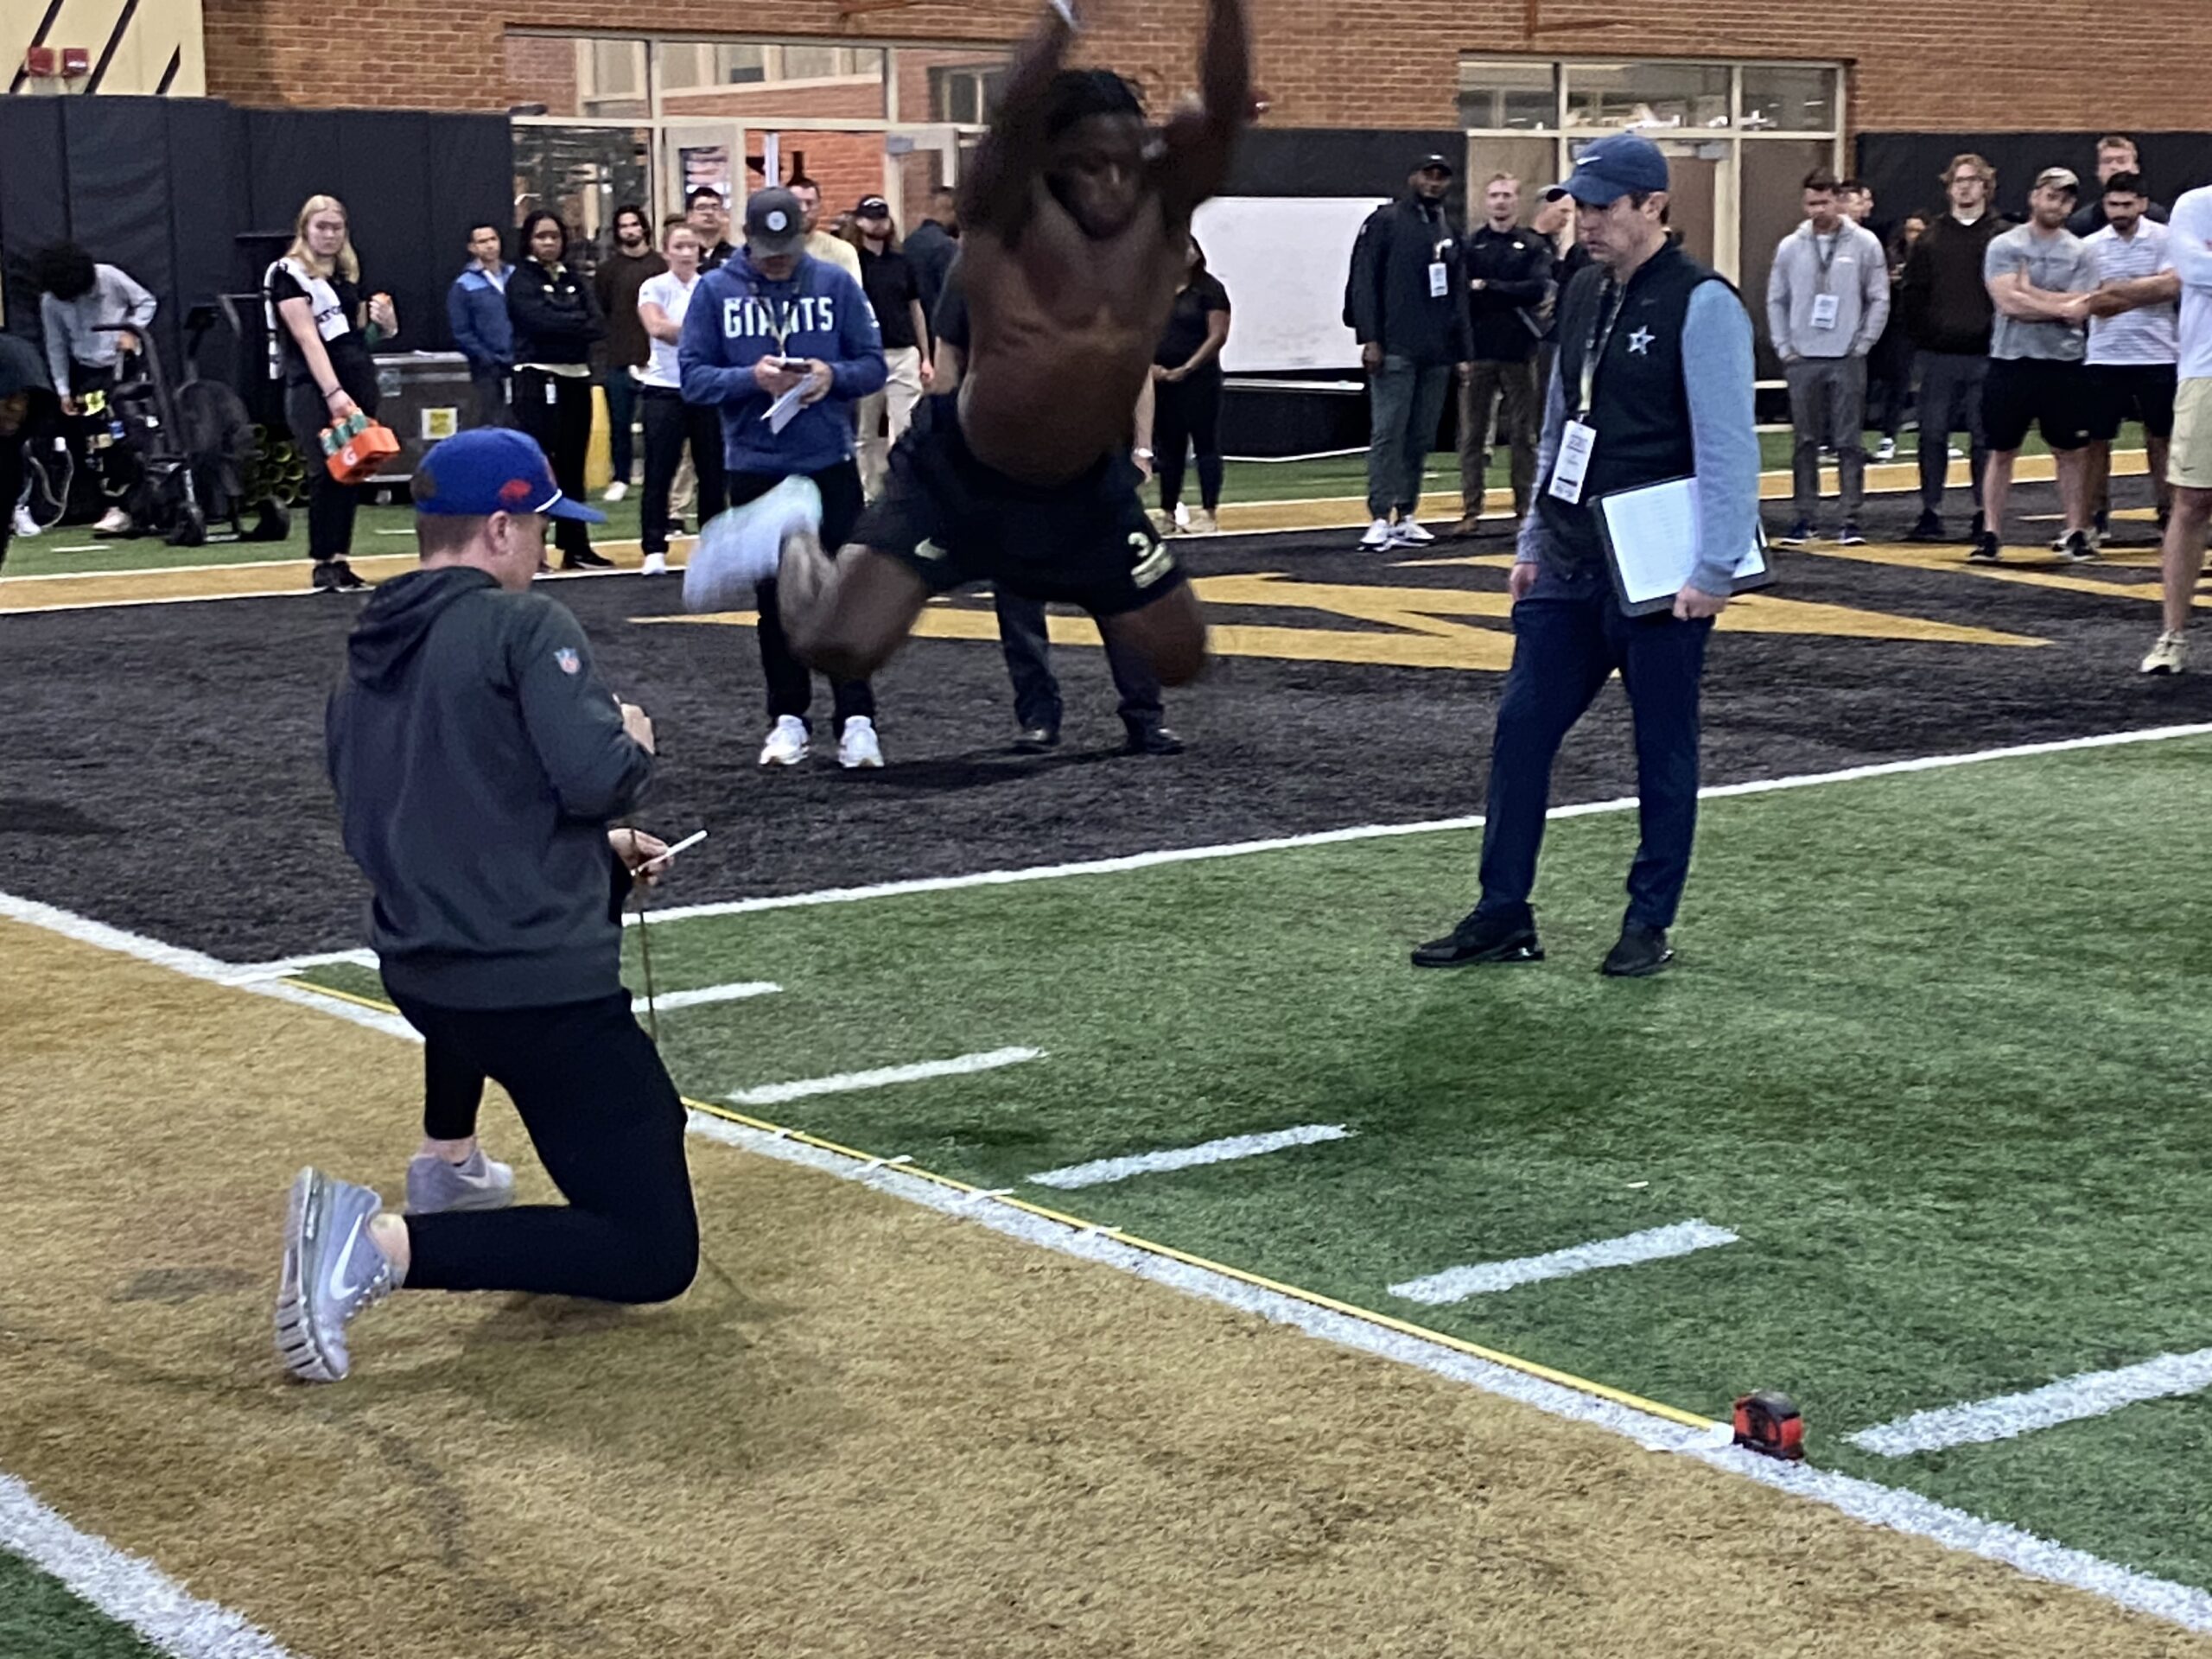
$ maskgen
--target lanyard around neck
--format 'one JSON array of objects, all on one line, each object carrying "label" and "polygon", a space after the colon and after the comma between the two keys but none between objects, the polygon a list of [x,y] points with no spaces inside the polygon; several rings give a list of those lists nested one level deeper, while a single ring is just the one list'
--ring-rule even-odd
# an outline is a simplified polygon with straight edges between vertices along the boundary
[{"label": "lanyard around neck", "polygon": [[1597,317],[1593,317],[1580,372],[1580,398],[1576,415],[1586,423],[1591,410],[1598,365],[1607,350],[1624,305],[1625,288],[1608,276],[1605,282]]}]

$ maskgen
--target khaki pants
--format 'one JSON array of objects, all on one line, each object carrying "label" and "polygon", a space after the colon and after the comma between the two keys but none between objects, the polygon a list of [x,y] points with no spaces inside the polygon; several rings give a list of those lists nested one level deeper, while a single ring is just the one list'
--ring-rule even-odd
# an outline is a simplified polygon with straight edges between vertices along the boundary
[{"label": "khaki pants", "polygon": [[864,493],[871,499],[880,493],[887,470],[889,450],[907,429],[922,393],[920,374],[921,355],[918,347],[887,348],[884,353],[889,375],[883,389],[863,397],[858,406],[860,466]]},{"label": "khaki pants", "polygon": [[1487,470],[1491,454],[1491,428],[1495,415],[1497,441],[1510,448],[1511,485],[1516,516],[1526,516],[1533,496],[1541,411],[1536,363],[1532,359],[1521,362],[1475,361],[1459,394],[1459,452],[1464,515],[1478,515],[1484,507]]}]

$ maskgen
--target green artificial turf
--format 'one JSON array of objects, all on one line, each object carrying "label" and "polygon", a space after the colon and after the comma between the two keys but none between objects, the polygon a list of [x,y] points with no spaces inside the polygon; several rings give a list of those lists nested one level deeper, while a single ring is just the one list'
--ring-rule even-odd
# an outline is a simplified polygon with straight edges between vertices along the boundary
[{"label": "green artificial turf", "polygon": [[[660,989],[769,978],[785,995],[664,1014],[664,1051],[685,1093],[714,1101],[742,1086],[1026,1045],[1048,1058],[972,1076],[805,1099],[757,1115],[995,1187],[1070,1163],[1307,1123],[1345,1123],[1354,1138],[1074,1192],[1023,1189],[1058,1208],[1716,1417],[1746,1389],[1784,1388],[1804,1407],[1817,1462],[1898,1484],[2153,1572],[2212,1586],[2212,1513],[2201,1498],[2206,1402],[2174,1400],[2003,1443],[1895,1461],[1855,1452],[1840,1437],[1903,1414],[2212,1344],[2198,1287],[2212,1277],[2212,1222],[2202,1203],[2212,1124],[2202,1106],[2212,1007],[2203,993],[2212,908],[2201,861],[2178,857],[2212,790],[2212,741],[2184,739],[1725,799],[1707,805],[1674,970],[1649,982],[1606,982],[1592,971],[1616,929],[1634,814],[1579,817],[1554,825],[1538,899],[1548,963],[1423,974],[1406,965],[1407,946],[1449,927],[1471,899],[1476,835],[1441,832],[1037,882],[657,924],[652,949]],[[1738,1232],[1738,1244],[1428,1307],[1392,1297],[1388,1286],[1462,1263],[1523,1256],[1696,1217]]]},{"label": "green artificial turf", "polygon": [[[98,543],[85,525],[65,526],[11,543],[4,569],[6,575],[46,575],[60,572],[117,571],[306,558],[305,512],[296,512],[291,537],[281,543],[214,542],[199,548],[172,548],[156,537]],[[1230,503],[1364,498],[1367,460],[1363,453],[1313,461],[1230,462],[1225,470],[1224,500]],[[412,552],[412,520],[403,492],[397,505],[365,505],[359,516],[353,548],[356,556]],[[639,496],[634,487],[624,502],[599,505],[610,521],[594,536],[605,540],[634,542],[639,534]],[[1458,457],[1449,451],[1432,454],[1424,470],[1424,490],[1448,494],[1459,488]],[[1761,432],[1762,467],[1770,471],[1786,470],[1790,464],[1791,439],[1788,432]],[[1495,455],[1486,481],[1493,490],[1510,487],[1510,457],[1502,452]],[[2139,429],[2126,428],[2115,447],[2121,450],[2140,448]],[[2046,454],[2038,435],[2031,435],[2023,453]],[[1909,455],[1914,439],[1909,433],[1904,441]]]},{"label": "green artificial turf", "polygon": [[76,1597],[60,1582],[14,1555],[0,1550],[0,1654],[10,1659],[149,1659],[159,1650]]}]

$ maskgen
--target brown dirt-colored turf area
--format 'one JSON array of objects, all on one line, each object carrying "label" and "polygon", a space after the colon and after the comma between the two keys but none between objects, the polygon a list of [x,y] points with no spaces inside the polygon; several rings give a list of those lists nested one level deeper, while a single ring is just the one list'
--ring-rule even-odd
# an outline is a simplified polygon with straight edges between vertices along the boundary
[{"label": "brown dirt-colored turf area", "polygon": [[[315,1390],[284,1381],[270,1356],[269,1314],[285,1182],[302,1160],[388,1181],[411,1147],[419,1051],[334,1019],[7,925],[0,926],[6,1243],[0,1301],[0,1464],[64,1514],[256,1620],[304,1656],[995,1656],[1878,1655],[2135,1656],[2212,1650],[2170,1627],[1487,1395],[1019,1243],[828,1177],[695,1142],[707,1266],[680,1304],[643,1313],[513,1298],[403,1294],[356,1326],[354,1379]],[[520,1156],[526,1197],[550,1196],[504,1105],[486,1120],[495,1150]]]}]

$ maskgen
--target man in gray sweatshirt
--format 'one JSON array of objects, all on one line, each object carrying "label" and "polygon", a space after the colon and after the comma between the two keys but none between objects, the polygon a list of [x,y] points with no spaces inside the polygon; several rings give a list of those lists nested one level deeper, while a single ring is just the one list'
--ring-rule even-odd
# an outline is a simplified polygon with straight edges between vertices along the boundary
[{"label": "man in gray sweatshirt", "polygon": [[1766,295],[1770,337],[1787,377],[1794,433],[1794,524],[1777,545],[1803,545],[1814,537],[1820,493],[1820,454],[1824,445],[1834,448],[1839,458],[1842,524],[1838,541],[1846,546],[1864,543],[1858,522],[1863,501],[1866,455],[1863,440],[1867,358],[1883,334],[1891,306],[1886,256],[1878,240],[1842,211],[1834,175],[1820,168],[1803,181],[1804,224],[1778,244]]},{"label": "man in gray sweatshirt", "polygon": [[[653,772],[653,728],[640,709],[618,702],[596,676],[586,636],[565,607],[532,590],[546,517],[604,518],[563,497],[536,441],[516,430],[486,427],[448,438],[426,454],[412,480],[422,568],[378,587],[347,645],[347,671],[327,709],[327,756],[347,849],[370,881],[369,929],[387,991],[425,1043],[425,1142],[408,1171],[406,1215],[389,1213],[370,1188],[303,1169],[292,1192],[276,1319],[279,1357],[303,1380],[336,1382],[349,1371],[346,1325],[396,1287],[530,1291],[636,1303],[679,1296],[696,1270],[696,1225],[683,1145],[684,1109],[620,980],[620,905],[635,880],[655,880],[668,849],[643,831],[608,826],[636,806]],[[514,1206],[512,1171],[486,1159],[475,1139],[476,1105],[486,1077],[506,1089],[566,1206]]]}]

